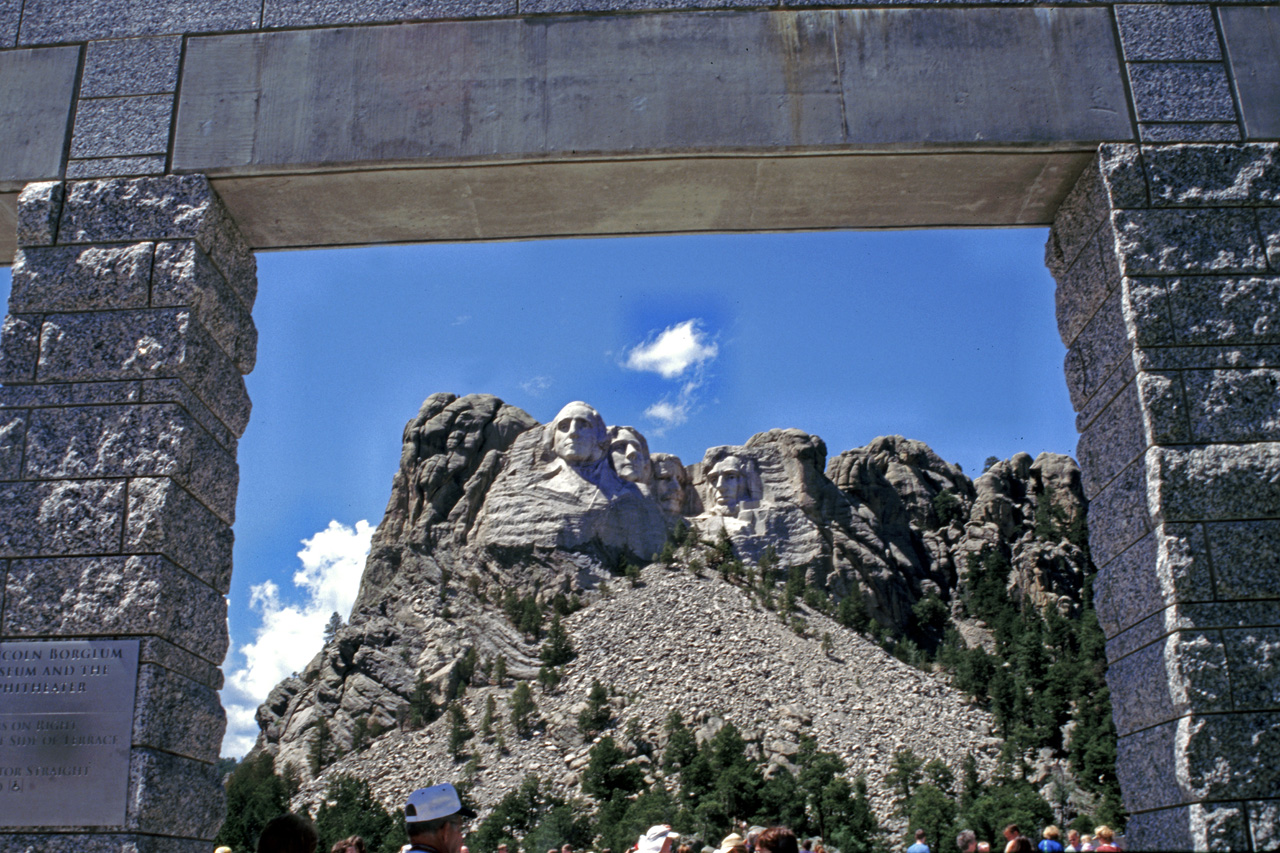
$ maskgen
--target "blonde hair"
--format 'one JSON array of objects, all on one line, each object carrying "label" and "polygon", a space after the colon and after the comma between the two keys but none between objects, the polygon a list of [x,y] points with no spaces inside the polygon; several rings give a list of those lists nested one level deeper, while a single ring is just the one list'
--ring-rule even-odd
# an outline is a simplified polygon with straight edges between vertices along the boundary
[{"label": "blonde hair", "polygon": [[1105,825],[1103,825],[1096,828],[1094,832],[1095,837],[1109,843],[1113,840],[1114,835],[1112,829]]},{"label": "blonde hair", "polygon": [[1043,837],[1047,839],[1057,839],[1060,835],[1060,831],[1055,825],[1050,825],[1043,830]]}]

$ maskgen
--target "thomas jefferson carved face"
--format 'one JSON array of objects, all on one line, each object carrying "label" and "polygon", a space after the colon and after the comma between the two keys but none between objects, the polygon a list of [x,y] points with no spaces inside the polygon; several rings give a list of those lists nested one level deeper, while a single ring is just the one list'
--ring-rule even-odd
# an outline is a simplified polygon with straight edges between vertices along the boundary
[{"label": "thomas jefferson carved face", "polygon": [[591,464],[604,457],[607,439],[606,428],[601,416],[594,408],[582,402],[572,402],[564,407],[552,422],[553,436],[553,448],[556,455],[571,465],[579,467]]},{"label": "thomas jefferson carved face", "polygon": [[736,456],[731,455],[725,457],[715,464],[706,477],[713,488],[714,498],[717,506],[727,510],[732,510],[742,501],[749,497],[746,462]]},{"label": "thomas jefferson carved face", "polygon": [[623,426],[610,428],[610,458],[615,471],[622,480],[637,483],[649,483],[652,476],[652,468],[647,442],[643,436],[632,427]]}]

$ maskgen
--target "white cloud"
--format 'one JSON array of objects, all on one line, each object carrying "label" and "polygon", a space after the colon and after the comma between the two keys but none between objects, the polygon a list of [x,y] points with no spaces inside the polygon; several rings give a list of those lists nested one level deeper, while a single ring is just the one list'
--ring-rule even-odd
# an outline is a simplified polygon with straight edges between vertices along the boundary
[{"label": "white cloud", "polygon": [[716,358],[719,348],[700,327],[701,320],[691,319],[665,329],[651,340],[637,346],[628,353],[625,365],[628,369],[657,373],[667,379],[676,379],[692,367],[698,367]]},{"label": "white cloud", "polygon": [[333,611],[349,619],[374,530],[366,519],[351,528],[336,521],[303,542],[303,549],[297,554],[302,566],[293,574],[293,585],[303,595],[300,604],[283,602],[278,585],[269,580],[252,587],[249,607],[262,616],[253,641],[232,651],[243,657],[243,666],[229,662],[223,701],[228,717],[228,729],[221,748],[224,755],[241,756],[254,745],[258,731],[254,716],[256,709],[279,681],[304,667],[322,646],[324,629]]},{"label": "white cloud", "polygon": [[689,406],[687,402],[673,403],[665,399],[652,405],[645,410],[644,415],[650,419],[661,423],[664,428],[681,425],[688,420]]},{"label": "white cloud", "polygon": [[539,375],[520,383],[522,389],[527,393],[533,396],[539,396],[545,392],[552,386],[553,382],[552,378],[548,376]]}]

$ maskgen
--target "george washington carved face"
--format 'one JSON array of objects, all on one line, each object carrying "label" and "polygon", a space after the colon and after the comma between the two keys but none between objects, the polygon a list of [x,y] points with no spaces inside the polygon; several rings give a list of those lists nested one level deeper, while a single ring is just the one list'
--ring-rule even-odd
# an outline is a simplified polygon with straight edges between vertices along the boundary
[{"label": "george washington carved face", "polygon": [[575,401],[565,406],[552,421],[552,447],[556,455],[572,466],[581,467],[598,461],[604,457],[607,445],[607,434],[603,419],[594,408],[583,402]]}]

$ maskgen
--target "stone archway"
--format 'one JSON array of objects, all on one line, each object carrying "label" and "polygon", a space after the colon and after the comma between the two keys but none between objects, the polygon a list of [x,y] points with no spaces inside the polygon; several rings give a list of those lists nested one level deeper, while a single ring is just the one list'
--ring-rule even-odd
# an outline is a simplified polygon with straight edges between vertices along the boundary
[{"label": "stone archway", "polygon": [[1273,5],[1143,5],[670,10],[646,12],[572,4],[370,4],[25,0],[0,10],[0,221],[0,255],[16,264],[0,365],[2,640],[136,638],[139,660],[122,821],[94,827],[5,826],[13,844],[51,850],[101,848],[204,849],[220,818],[220,788],[213,767],[223,723],[218,699],[236,479],[235,443],[249,416],[241,374],[253,369],[254,248],[594,234],[1053,223],[1046,260],[1058,281],[1059,332],[1068,344],[1067,376],[1082,435],[1079,453],[1093,507],[1098,609],[1107,633],[1123,785],[1135,847],[1261,848],[1274,843],[1280,785],[1280,616],[1272,589],[1280,547],[1280,362],[1274,314],[1280,309],[1280,16]]}]

